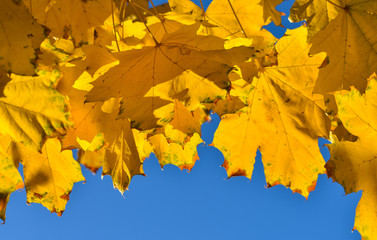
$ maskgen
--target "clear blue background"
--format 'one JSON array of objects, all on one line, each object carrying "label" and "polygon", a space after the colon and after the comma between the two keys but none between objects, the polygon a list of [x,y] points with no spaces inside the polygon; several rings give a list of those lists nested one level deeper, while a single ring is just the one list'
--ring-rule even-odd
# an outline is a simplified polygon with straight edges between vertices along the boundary
[{"label": "clear blue background", "polygon": [[[291,239],[322,239],[357,240],[361,239],[360,234],[352,230],[354,223],[355,209],[362,193],[345,195],[343,188],[324,175],[319,175],[316,190],[310,193],[308,200],[281,185],[267,189],[260,154],[258,153],[252,180],[242,177],[235,177],[228,179],[225,169],[220,167],[223,162],[223,155],[212,146],[198,145],[198,151],[200,158],[190,173],[168,164],[162,171],[154,155],[145,161],[144,168],[147,177],[139,176],[134,177],[124,197],[114,188],[110,177],[106,176],[101,181],[100,172],[95,176],[83,167],[82,170],[87,182],[75,184],[65,211],[62,217],[58,217],[38,204],[26,205],[25,191],[19,191],[12,194],[8,205],[6,225],[0,226],[0,240],[36,239],[40,240],[55,239],[133,239],[166,239],[255,239],[260,240]],[[219,117],[213,114],[213,121],[202,124],[203,138],[207,144],[211,143],[213,134],[219,122]],[[287,0],[278,9],[287,13],[282,22],[287,28],[293,28],[301,25],[301,23],[291,24],[287,17],[293,1]],[[271,25],[265,27],[279,37],[284,34],[285,28]],[[329,156],[327,149],[321,146],[326,142],[321,140],[319,146],[326,160]],[[202,1],[208,7],[209,1]]]}]

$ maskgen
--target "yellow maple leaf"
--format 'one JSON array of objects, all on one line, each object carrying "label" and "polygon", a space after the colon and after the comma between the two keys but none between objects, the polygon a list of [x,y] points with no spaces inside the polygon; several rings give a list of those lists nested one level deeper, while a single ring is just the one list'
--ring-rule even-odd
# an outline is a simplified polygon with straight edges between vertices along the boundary
[{"label": "yellow maple leaf", "polygon": [[78,152],[78,159],[79,163],[83,165],[87,168],[94,174],[102,167],[103,167],[105,151],[106,151],[105,147],[95,151],[79,149]]},{"label": "yellow maple leaf", "polygon": [[224,154],[228,175],[243,175],[250,177],[252,173],[256,151],[259,147],[262,154],[266,176],[266,180],[270,185],[281,184],[288,186],[307,197],[319,174],[324,172],[323,160],[318,148],[317,138],[328,136],[329,128],[329,120],[325,114],[322,96],[315,96],[311,94],[318,73],[318,69],[324,58],[324,54],[319,54],[311,57],[307,54],[310,47],[306,42],[307,31],[304,27],[291,31],[277,43],[278,58],[279,66],[267,67],[263,68],[260,76],[253,79],[248,97],[248,108],[238,114],[232,114],[224,116],[214,137],[214,144]]},{"label": "yellow maple leaf", "polygon": [[357,142],[343,141],[339,141],[335,138],[334,143],[329,145],[331,159],[326,163],[326,167],[328,175],[341,184],[344,188],[346,193],[351,193],[363,190],[362,196],[356,209],[355,227],[365,239],[373,239],[377,238],[377,230],[375,227],[377,223],[377,197],[376,184],[374,180],[375,172],[377,169],[377,146],[376,142],[377,134],[377,77],[374,73],[368,81],[368,88],[362,96],[359,91],[353,88],[349,91],[340,91],[335,93],[336,101],[339,110],[338,114],[346,129],[354,135],[358,136]]},{"label": "yellow maple leaf", "polygon": [[46,141],[42,148],[40,153],[19,143],[13,145],[8,152],[13,158],[18,160],[23,164],[24,168],[25,185],[28,203],[40,203],[52,212],[56,212],[59,216],[62,214],[64,210],[74,183],[81,181],[85,181],[85,178],[83,177],[79,163],[75,161],[70,150],[61,151],[61,145],[59,140],[55,138],[51,138]]},{"label": "yellow maple leaf", "polygon": [[110,104],[109,108],[113,107],[118,109],[118,111],[114,111],[104,112],[102,108],[103,103],[85,103],[85,96],[92,87],[90,83],[104,71],[117,63],[116,61],[106,49],[93,45],[83,47],[83,50],[85,58],[71,61],[69,65],[61,66],[60,69],[64,75],[57,85],[57,90],[68,97],[70,106],[71,119],[74,124],[67,132],[62,141],[64,148],[80,148],[76,140],[78,137],[83,140],[91,142],[96,135],[101,132],[98,128],[102,125],[106,125],[117,117],[119,110],[119,99],[107,102]]},{"label": "yellow maple leaf", "polygon": [[[149,96],[145,97],[141,96],[137,96],[133,97],[129,97],[123,100],[121,103],[119,114],[119,118],[130,118],[132,123],[132,127],[138,129],[143,130],[147,130],[158,127],[162,125],[161,123],[166,121],[165,119],[161,121],[162,120],[158,118],[167,118],[170,116],[169,112],[161,109],[164,106],[172,102],[171,101],[162,99],[158,97]],[[160,109],[163,114],[159,116],[156,116],[156,112]]]},{"label": "yellow maple leaf", "polygon": [[199,20],[203,18],[203,9],[202,9],[197,5],[190,0],[169,0],[169,4],[171,8],[175,13],[182,14],[192,15],[193,19],[195,19]]},{"label": "yellow maple leaf", "polygon": [[344,89],[348,89],[353,86],[363,92],[366,86],[366,80],[377,68],[377,49],[375,45],[377,38],[377,2],[373,0],[359,0],[355,1],[345,0],[338,0],[334,1],[327,1],[321,4],[314,0],[312,4],[318,4],[321,6],[314,5],[315,9],[315,15],[319,17],[327,15],[328,20],[325,20],[323,24],[319,24],[320,18],[312,24],[317,24],[315,31],[318,33],[310,39],[313,45],[310,51],[311,54],[322,52],[326,52],[328,56],[328,64],[321,69],[317,83],[314,89],[315,92],[323,94],[329,92]]},{"label": "yellow maple leaf", "polygon": [[175,129],[179,130],[184,133],[188,135],[191,135],[195,133],[200,133],[201,128],[200,130],[201,123],[200,114],[191,113],[183,104],[176,100],[174,106],[174,115],[172,120],[170,123],[173,127]]},{"label": "yellow maple leaf", "polygon": [[158,134],[151,137],[147,140],[151,143],[154,152],[159,161],[162,166],[168,164],[173,164],[182,168],[191,169],[194,165],[197,158],[197,152],[196,148],[199,143],[203,142],[199,135],[200,134],[195,133],[187,142],[182,145],[174,142],[169,142],[163,134]]},{"label": "yellow maple leaf", "polygon": [[36,20],[41,24],[48,27],[51,30],[50,35],[60,38],[67,38],[72,37],[76,46],[83,43],[89,42],[93,42],[94,38],[94,27],[103,23],[111,14],[111,7],[112,1],[102,0],[81,1],[71,0],[41,0],[33,1],[25,0],[23,1]]},{"label": "yellow maple leaf", "polygon": [[71,40],[61,39],[56,40],[52,38],[46,38],[42,43],[40,47],[41,52],[42,52],[39,56],[37,70],[48,70],[53,71],[51,70],[57,69],[58,64],[64,62],[68,61],[71,55],[73,54],[74,50],[73,42]]},{"label": "yellow maple leaf", "polygon": [[213,36],[198,36],[196,33],[199,27],[199,23],[193,25],[183,26],[178,30],[172,33],[168,33],[164,34],[161,42],[156,42],[154,46],[146,46],[139,50],[132,50],[112,54],[120,61],[119,65],[112,68],[93,83],[94,88],[87,94],[87,101],[103,101],[113,97],[123,97],[126,102],[128,98],[136,96],[143,96],[154,86],[172,79],[186,70],[190,69],[199,75],[205,76],[219,85],[227,83],[226,73],[233,65],[246,60],[250,57],[253,51],[251,48],[240,47],[227,50],[224,49],[224,40]]},{"label": "yellow maple leaf", "polygon": [[[213,0],[206,11],[205,16],[208,21],[208,23],[214,25],[205,28],[204,33],[226,38],[244,38],[244,37],[253,39],[253,44],[259,49],[266,49],[273,46],[276,40],[270,32],[262,28],[266,23],[265,19],[266,19],[268,12],[266,13],[262,10],[267,9],[271,9],[271,6],[279,2],[279,1],[243,0]],[[273,18],[277,21],[276,17]]]},{"label": "yellow maple leaf", "polygon": [[0,25],[2,26],[0,30],[0,67],[4,68],[8,72],[25,75],[34,75],[35,73],[34,67],[37,56],[35,51],[39,46],[45,37],[44,30],[32,17],[22,2],[9,0],[4,0],[0,2],[0,8],[3,12],[0,16]]},{"label": "yellow maple leaf", "polygon": [[310,42],[313,36],[324,28],[329,22],[329,17],[326,13],[328,9],[332,11],[334,6],[329,1],[325,0],[315,0],[317,1],[309,0],[296,0],[292,7],[290,16],[293,20],[298,22],[304,20],[306,21],[308,29],[308,41]]},{"label": "yellow maple leaf", "polygon": [[40,149],[46,137],[60,136],[65,134],[67,129],[72,124],[69,120],[69,115],[66,98],[55,89],[53,85],[61,75],[59,71],[51,72],[39,72],[40,76],[34,77],[27,77],[12,75],[12,80],[5,86],[4,93],[5,97],[0,98],[0,133],[10,136],[15,142],[22,142],[26,145],[30,145],[37,149]]},{"label": "yellow maple leaf", "polygon": [[275,25],[279,26],[281,22],[281,13],[275,9],[277,5],[278,5],[284,1],[282,0],[261,0],[259,4],[263,6],[263,16],[265,21],[267,22],[267,21],[270,17],[271,19],[275,24]]},{"label": "yellow maple leaf", "polygon": [[0,135],[0,217],[5,223],[5,218],[6,206],[9,199],[10,194],[16,190],[24,187],[23,181],[21,176],[17,169],[18,163],[14,162],[12,158],[6,153],[11,143],[11,139],[3,135]]},{"label": "yellow maple leaf", "polygon": [[150,96],[154,94],[159,96],[163,99],[171,100],[176,99],[183,103],[187,109],[191,111],[195,111],[202,103],[207,103],[215,101],[217,99],[225,99],[226,97],[227,91],[219,87],[213,82],[204,77],[200,76],[196,74],[190,70],[186,70],[180,75],[176,77],[171,80],[158,85],[150,90],[146,95]]},{"label": "yellow maple leaf", "polygon": [[109,137],[110,141],[110,145],[108,149],[106,149],[102,175],[109,175],[113,178],[114,187],[118,189],[122,193],[126,190],[133,176],[143,174],[142,163],[134,136],[130,126],[130,123],[128,119],[117,120],[116,125],[111,125],[113,135]]},{"label": "yellow maple leaf", "polygon": [[127,20],[138,21],[144,21],[146,17],[151,16],[157,16],[161,13],[163,13],[167,12],[171,10],[169,5],[168,3],[164,3],[156,6],[153,3],[151,8],[149,8],[149,1],[147,0],[139,0],[125,1],[121,1],[115,0],[115,3],[119,2],[119,17],[121,21]]}]

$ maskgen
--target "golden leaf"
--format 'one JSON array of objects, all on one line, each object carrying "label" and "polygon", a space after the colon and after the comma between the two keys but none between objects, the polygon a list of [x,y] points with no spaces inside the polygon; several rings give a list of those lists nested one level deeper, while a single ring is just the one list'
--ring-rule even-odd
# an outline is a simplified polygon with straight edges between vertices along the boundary
[{"label": "golden leaf", "polygon": [[331,156],[330,160],[326,163],[326,167],[328,175],[341,184],[344,188],[346,193],[351,193],[363,190],[362,197],[356,209],[355,227],[365,239],[373,239],[377,238],[377,231],[375,227],[377,223],[377,198],[376,183],[374,180],[375,173],[377,169],[377,146],[376,142],[377,134],[377,78],[374,73],[368,80],[368,88],[362,96],[359,91],[353,88],[349,91],[340,91],[335,93],[336,101],[339,110],[338,114],[346,129],[354,135],[358,136],[357,142],[341,141],[335,140],[333,144],[328,145]]},{"label": "golden leaf", "polygon": [[22,142],[26,145],[30,145],[36,149],[40,149],[46,137],[60,136],[66,133],[67,128],[71,126],[69,119],[69,115],[66,98],[53,88],[53,84],[60,78],[60,71],[54,71],[52,72],[40,72],[40,76],[34,77],[27,77],[12,75],[12,80],[5,86],[4,93],[5,97],[0,98],[0,133],[10,136],[15,142]]},{"label": "golden leaf", "polygon": [[323,160],[318,147],[317,138],[328,136],[329,128],[329,120],[325,114],[322,96],[315,96],[311,94],[318,72],[318,68],[324,59],[324,54],[319,54],[312,57],[307,56],[310,47],[306,42],[307,32],[305,28],[300,28],[289,32],[289,36],[283,37],[277,44],[279,66],[265,67],[260,76],[253,79],[248,97],[248,108],[240,113],[224,115],[214,138],[214,145],[224,154],[228,175],[243,175],[250,177],[252,173],[257,149],[259,148],[262,153],[267,183],[271,185],[279,183],[290,187],[308,197],[309,189],[316,180],[318,175],[324,172]]},{"label": "golden leaf", "polygon": [[197,158],[197,152],[196,148],[199,143],[203,142],[199,135],[196,133],[183,145],[173,142],[169,143],[163,134],[158,134],[151,137],[147,140],[152,144],[153,150],[161,165],[172,164],[184,168],[191,169],[194,165]]},{"label": "golden leaf", "polygon": [[111,127],[113,130],[113,134],[110,138],[110,144],[109,148],[105,151],[105,156],[102,175],[109,175],[113,178],[114,187],[118,189],[122,193],[125,191],[133,176],[143,174],[142,163],[132,130],[131,131],[130,123],[128,119],[123,119],[116,122],[116,125],[112,125]]},{"label": "golden leaf", "polygon": [[10,194],[15,191],[24,187],[23,181],[21,176],[17,169],[18,165],[18,162],[14,162],[11,157],[6,153],[11,143],[11,139],[3,135],[0,135],[0,217],[5,223],[5,218],[6,206],[9,199]]},{"label": "golden leaf", "polygon": [[267,21],[270,17],[275,24],[275,25],[279,26],[281,22],[281,13],[276,10],[276,6],[283,2],[283,0],[261,0],[259,4],[263,6],[263,16],[265,21],[267,22]]},{"label": "golden leaf", "polygon": [[211,36],[199,36],[195,33],[199,26],[197,23],[193,25],[183,26],[178,30],[172,33],[165,34],[162,40],[154,46],[146,46],[139,50],[132,50],[112,54],[120,61],[119,65],[112,68],[93,83],[94,88],[87,94],[87,101],[103,101],[113,97],[123,97],[126,102],[128,98],[139,96],[144,96],[150,89],[158,84],[168,81],[179,75],[186,70],[190,69],[199,75],[205,76],[219,85],[224,84],[228,81],[226,75],[230,67],[251,57],[252,49],[243,47],[224,50],[224,40]]},{"label": "golden leaf", "polygon": [[55,37],[68,39],[70,36],[74,41],[76,46],[88,42],[92,43],[94,39],[94,27],[103,24],[106,19],[111,15],[111,1],[103,0],[80,1],[72,0],[40,0],[34,1],[24,0],[25,5],[27,6],[34,17],[39,23],[47,27],[51,30],[50,35]]},{"label": "golden leaf", "polygon": [[329,92],[344,89],[348,89],[353,86],[363,92],[366,86],[366,80],[370,74],[377,70],[377,50],[375,43],[377,40],[377,2],[372,0],[368,1],[362,0],[353,1],[343,0],[327,1],[327,9],[316,9],[316,14],[319,16],[327,13],[329,19],[329,23],[311,39],[313,45],[310,51],[311,54],[322,52],[326,52],[328,56],[328,64],[321,69],[317,83],[314,89],[315,92],[323,94]]},{"label": "golden leaf", "polygon": [[[262,28],[266,23],[266,16],[263,10],[266,9],[271,9],[269,4],[274,5],[279,1],[243,0],[213,0],[207,9],[205,15],[208,23],[213,25],[215,27],[208,27],[202,32],[224,38],[244,38],[244,37],[253,39],[253,44],[259,49],[266,49],[273,46],[276,40],[270,32]],[[278,20],[275,16],[274,20]]]},{"label": "golden leaf", "polygon": [[19,159],[24,167],[25,186],[27,194],[27,202],[29,203],[33,202],[41,204],[51,211],[61,215],[64,210],[74,183],[81,181],[85,181],[85,179],[82,175],[79,163],[74,160],[70,150],[61,151],[61,145],[58,139],[53,138],[46,141],[42,148],[41,153],[35,151],[18,143],[11,146],[9,150],[10,155],[15,159]]},{"label": "golden leaf", "polygon": [[2,0],[0,3],[1,14],[0,15],[0,25],[2,26],[0,29],[0,68],[4,68],[8,72],[25,75],[34,75],[35,73],[34,67],[37,56],[35,51],[39,46],[45,37],[44,30],[32,17],[22,2],[9,0]]}]

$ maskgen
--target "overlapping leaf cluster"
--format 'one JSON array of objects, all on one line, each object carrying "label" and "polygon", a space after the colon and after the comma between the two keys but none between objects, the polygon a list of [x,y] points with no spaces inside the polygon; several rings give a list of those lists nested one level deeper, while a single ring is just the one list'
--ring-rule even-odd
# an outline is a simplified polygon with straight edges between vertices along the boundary
[{"label": "overlapping leaf cluster", "polygon": [[[223,118],[212,143],[223,152],[228,176],[244,175],[251,178],[257,148],[262,153],[267,182],[271,186],[281,183],[306,196],[314,189],[318,174],[325,172],[343,185],[347,193],[364,189],[362,200],[358,206],[355,227],[366,237],[377,240],[377,231],[373,227],[377,222],[377,212],[374,173],[377,169],[375,143],[377,131],[377,92],[375,72],[377,67],[377,3],[372,0],[296,0],[291,15],[295,21],[307,20],[307,26],[288,31],[279,41],[262,27],[272,21],[280,25],[280,13],[274,9],[283,0],[213,0],[206,11],[188,0],[170,0],[168,4],[150,7],[154,2],[145,0],[55,0],[2,0],[0,5],[0,126],[0,217],[5,220],[5,210],[10,193],[25,186],[28,202],[41,203],[52,212],[63,213],[74,183],[83,180],[79,164],[72,157],[70,149],[79,149],[79,162],[94,172],[103,167],[102,175],[110,175],[116,188],[124,193],[133,175],[143,174],[142,160],[154,152],[162,165],[174,164],[182,168],[191,168],[196,160],[196,147],[200,142],[201,124],[210,118],[208,111],[212,110]],[[325,167],[317,143],[319,137],[331,139],[335,142],[330,146],[331,158]],[[20,162],[24,168],[24,181],[16,169]]]}]

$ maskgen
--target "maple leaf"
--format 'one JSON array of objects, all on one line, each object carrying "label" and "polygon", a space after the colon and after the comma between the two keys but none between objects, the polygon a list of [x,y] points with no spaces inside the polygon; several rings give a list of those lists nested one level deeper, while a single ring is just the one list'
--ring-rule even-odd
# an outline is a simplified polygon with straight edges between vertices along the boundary
[{"label": "maple leaf", "polygon": [[276,6],[282,3],[284,1],[282,0],[261,0],[259,4],[263,6],[263,16],[266,23],[268,19],[271,18],[275,25],[279,26],[281,22],[281,14],[280,12],[276,10]]},{"label": "maple leaf", "polygon": [[183,14],[192,15],[193,17],[193,19],[200,20],[202,19],[203,15],[203,9],[202,9],[197,5],[191,1],[189,0],[169,0],[169,4],[172,10],[173,11],[179,14]]},{"label": "maple leaf", "polygon": [[362,197],[356,209],[355,227],[363,237],[367,237],[371,239],[377,238],[377,232],[374,227],[377,222],[377,208],[376,204],[377,200],[376,184],[373,179],[374,173],[377,168],[377,145],[375,140],[377,136],[377,77],[374,73],[368,80],[369,83],[364,95],[361,95],[357,89],[353,88],[349,91],[340,91],[335,93],[336,101],[339,110],[338,114],[345,127],[349,132],[358,137],[357,142],[343,141],[339,141],[335,138],[334,143],[328,145],[330,152],[331,158],[326,164],[328,175],[338,182],[344,187],[346,194],[363,190]]},{"label": "maple leaf", "polygon": [[327,0],[295,0],[295,1],[292,7],[290,16],[293,20],[297,22],[305,20],[308,28],[308,41],[311,42],[313,36],[314,36],[326,26],[330,21],[329,17],[327,13],[328,9],[333,10],[334,5],[330,4]]},{"label": "maple leaf", "polygon": [[300,192],[307,197],[309,193],[309,189],[316,180],[318,173],[324,173],[323,160],[318,148],[317,138],[328,136],[329,128],[329,120],[325,115],[322,96],[313,96],[312,92],[318,72],[318,68],[324,59],[324,54],[319,54],[311,57],[307,54],[310,47],[306,42],[307,31],[304,27],[288,32],[289,35],[280,39],[276,46],[278,54],[278,66],[264,68],[259,77],[253,79],[248,97],[248,107],[238,114],[224,115],[216,132],[213,144],[222,151],[227,162],[228,175],[243,175],[250,177],[252,173],[257,147],[261,151],[264,161],[266,180],[269,185],[282,184]]},{"label": "maple leaf", "polygon": [[71,40],[62,39],[46,38],[40,46],[41,53],[38,57],[38,61],[37,70],[53,71],[53,70],[57,69],[59,64],[71,60],[75,50],[73,43]]},{"label": "maple leaf", "polygon": [[161,165],[172,164],[184,168],[191,169],[194,165],[197,158],[197,152],[196,148],[199,143],[203,142],[199,135],[196,132],[193,137],[189,138],[189,141],[184,144],[183,148],[181,144],[173,142],[169,143],[165,136],[162,134],[158,134],[151,137],[147,140],[152,144],[153,150]]},{"label": "maple leaf", "polygon": [[[266,24],[265,20],[267,16],[262,9],[271,9],[272,5],[277,3],[280,1],[271,1],[251,0],[253,1],[245,0],[230,0],[232,1],[224,0],[213,0],[207,9],[205,15],[209,23],[216,27],[208,27],[202,32],[224,38],[244,38],[244,37],[253,39],[253,45],[257,47],[257,49],[264,49],[273,46],[276,40],[270,32],[261,28]],[[278,20],[275,16],[274,20]]]},{"label": "maple leaf", "polygon": [[34,75],[35,73],[34,67],[37,56],[36,51],[35,51],[43,40],[45,36],[43,27],[36,22],[30,14],[22,2],[9,0],[4,0],[0,2],[0,8],[3,12],[0,16],[0,25],[2,26],[0,30],[0,68],[4,68],[8,72],[25,75]]},{"label": "maple leaf", "polygon": [[170,123],[173,127],[173,128],[178,130],[188,135],[191,135],[195,133],[200,133],[201,119],[200,113],[196,114],[195,113],[191,113],[183,104],[176,100],[174,106],[174,115],[172,120]]},{"label": "maple leaf", "polygon": [[372,72],[376,71],[377,67],[377,50],[374,43],[377,41],[376,33],[377,25],[377,2],[372,0],[368,1],[362,0],[355,1],[341,0],[335,1],[313,1],[308,7],[314,10],[315,15],[318,19],[313,18],[314,32],[318,32],[310,39],[313,45],[310,51],[311,54],[322,52],[326,52],[328,56],[328,64],[321,69],[317,83],[314,91],[318,93],[323,93],[344,89],[349,89],[352,85],[363,92],[366,86],[366,80]]},{"label": "maple leaf", "polygon": [[104,112],[102,108],[103,103],[84,103],[85,96],[92,87],[90,83],[95,80],[94,76],[96,73],[101,72],[101,68],[105,70],[118,63],[116,61],[106,49],[93,45],[83,47],[84,59],[75,60],[70,62],[70,65],[61,66],[60,69],[64,75],[57,85],[57,90],[68,97],[70,106],[71,119],[73,123],[73,127],[69,129],[66,135],[63,139],[63,148],[78,148],[77,137],[90,142],[100,131],[100,126],[105,125],[117,117],[119,109],[119,100],[111,102],[113,109],[118,107],[118,111]]},{"label": "maple leaf", "polygon": [[131,180],[132,176],[137,175],[143,174],[142,163],[139,153],[131,127],[130,121],[127,119],[123,119],[116,122],[117,126],[111,126],[112,129],[116,128],[116,132],[113,130],[113,136],[110,136],[110,147],[106,149],[102,175],[111,175],[115,187],[122,193],[127,189],[127,187]]},{"label": "maple leaf", "polygon": [[0,98],[0,129],[0,133],[10,136],[15,142],[22,142],[26,145],[30,145],[37,149],[40,149],[46,137],[50,137],[64,135],[67,129],[72,124],[69,120],[69,114],[66,100],[63,95],[58,92],[54,89],[53,85],[61,75],[59,71],[53,72],[40,72],[41,75],[36,77],[27,77],[12,75],[12,80],[5,85],[4,93],[5,97]]},{"label": "maple leaf", "polygon": [[33,1],[25,0],[23,1],[36,20],[41,24],[48,27],[51,30],[50,35],[55,37],[68,39],[70,36],[75,41],[75,45],[77,45],[88,42],[93,42],[94,38],[94,27],[103,23],[111,14],[111,7],[112,1],[102,0],[79,1],[73,0],[43,0]]},{"label": "maple leaf", "polygon": [[192,70],[187,70],[180,75],[176,77],[171,80],[158,85],[149,91],[147,95],[153,95],[153,93],[159,96],[163,99],[172,100],[176,99],[183,103],[187,109],[191,111],[195,111],[203,103],[207,103],[215,101],[217,99],[225,99],[227,94],[227,90],[219,87],[213,82],[206,78],[198,75],[191,71]]},{"label": "maple leaf", "polygon": [[166,120],[164,119],[169,119],[170,114],[168,110],[162,109],[163,114],[158,117],[156,115],[156,111],[166,105],[172,102],[158,97],[148,96],[144,97],[138,96],[127,98],[121,102],[119,114],[118,118],[130,118],[132,123],[132,127],[138,129],[143,130],[147,130],[161,126]]},{"label": "maple leaf", "polygon": [[21,144],[20,143],[14,144],[9,148],[8,153],[15,159],[20,161],[24,167],[24,171],[25,185],[28,203],[34,202],[39,203],[46,207],[47,209],[60,215],[62,214],[64,210],[74,183],[86,180],[82,175],[79,163],[75,161],[72,155],[72,152],[68,150],[61,151],[61,145],[59,140],[55,138],[51,138],[46,141],[42,148],[40,153]]},{"label": "maple leaf", "polygon": [[104,134],[97,134],[93,139],[91,143],[88,142],[84,140],[82,140],[78,138],[77,141],[80,145],[81,149],[78,150],[78,156],[77,158],[78,162],[86,167],[95,174],[103,165],[104,159],[104,155],[106,150],[105,141],[103,135]]},{"label": "maple leaf", "polygon": [[18,162],[14,162],[12,158],[7,154],[7,150],[10,145],[12,140],[10,138],[0,134],[0,180],[1,178],[0,185],[0,217],[5,223],[5,216],[6,206],[9,199],[10,194],[16,190],[24,187],[23,181],[21,176],[17,169],[18,165]]},{"label": "maple leaf", "polygon": [[[197,159],[196,146],[204,141],[200,137],[201,125],[208,117],[209,110],[213,110],[223,117],[213,142],[223,153],[226,159],[224,166],[230,176],[240,175],[251,176],[257,148],[262,152],[268,186],[281,183],[306,196],[313,188],[318,174],[324,172],[323,161],[317,145],[318,137],[328,137],[330,129],[335,143],[330,146],[331,159],[326,165],[328,174],[342,184],[348,192],[365,190],[357,210],[356,226],[364,237],[377,238],[377,233],[373,227],[377,218],[375,185],[371,182],[376,154],[376,75],[370,77],[368,88],[366,78],[377,69],[375,48],[377,3],[372,0],[296,0],[291,15],[294,20],[306,20],[309,27],[290,31],[275,45],[276,39],[262,27],[272,21],[279,26],[281,14],[274,8],[283,0],[213,0],[206,11],[189,0],[172,0],[167,4],[149,9],[149,0],[124,1],[120,0],[65,1],[61,0],[16,1],[4,0],[0,4],[3,13],[0,17],[0,44],[0,101],[0,177],[8,179],[0,184],[0,218],[4,219],[6,206],[10,193],[24,185],[16,167],[23,162],[28,202],[42,203],[51,211],[62,213],[74,182],[83,180],[78,164],[66,149],[79,148],[78,161],[95,173],[102,166],[104,175],[111,175],[114,186],[124,193],[134,175],[143,175],[142,161],[154,151],[161,165],[174,164],[182,168],[191,169]],[[331,92],[348,88],[352,90],[335,92],[335,98]],[[22,77],[12,73],[29,75],[39,76]]]},{"label": "maple leaf", "polygon": [[[87,94],[87,101],[103,101],[113,97],[123,97],[127,102],[127,98],[131,98],[137,96],[143,96],[147,93],[149,89],[156,85],[172,79],[186,70],[190,69],[199,75],[204,76],[214,81],[218,84],[224,84],[227,80],[226,73],[233,65],[243,61],[250,57],[253,50],[249,48],[241,47],[228,50],[224,50],[224,40],[211,36],[199,36],[195,33],[199,29],[199,24],[193,24],[195,25],[183,26],[178,30],[172,33],[166,33],[160,42],[153,46],[146,46],[139,50],[132,50],[113,54],[114,57],[120,61],[119,65],[112,68],[93,83],[94,88]],[[215,73],[220,71],[224,73],[222,75],[216,74],[216,79],[211,79],[210,74]]]},{"label": "maple leaf", "polygon": [[131,20],[136,21],[134,20],[142,21],[147,17],[157,15],[161,13],[169,12],[171,10],[169,4],[167,3],[161,4],[156,6],[153,4],[152,8],[149,8],[149,2],[150,1],[146,0],[121,1],[118,0],[114,1],[118,6],[119,4],[119,17],[121,21],[126,20]]}]

